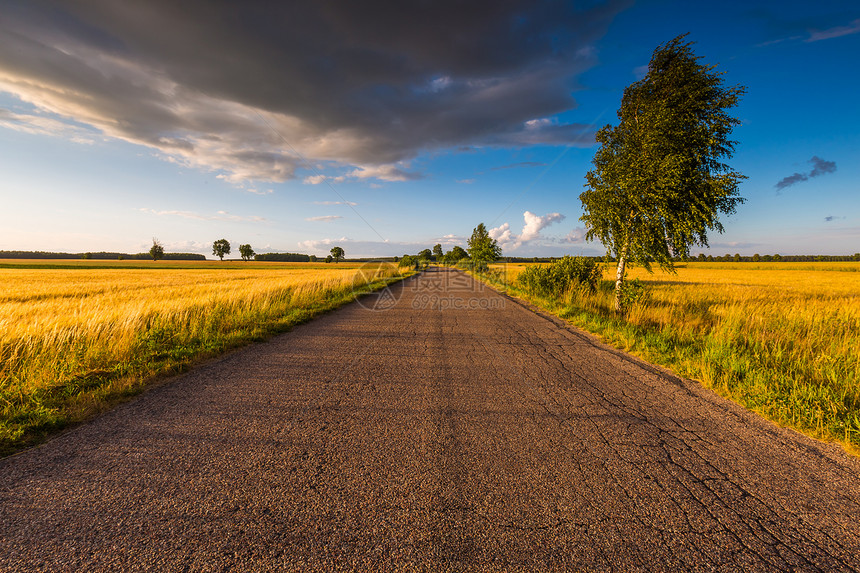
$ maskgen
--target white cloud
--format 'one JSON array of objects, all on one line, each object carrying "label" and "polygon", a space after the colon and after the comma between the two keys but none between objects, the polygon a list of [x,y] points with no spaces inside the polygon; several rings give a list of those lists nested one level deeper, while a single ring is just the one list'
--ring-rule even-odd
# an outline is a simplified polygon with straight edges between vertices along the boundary
[{"label": "white cloud", "polygon": [[339,215],[329,215],[325,216],[319,216],[306,218],[306,221],[317,222],[330,222],[338,219],[342,219],[343,217]]},{"label": "white cloud", "polygon": [[506,222],[500,226],[489,230],[488,233],[490,237],[498,242],[503,249],[508,247],[515,239],[510,230],[510,224]]},{"label": "white cloud", "polygon": [[576,243],[583,242],[585,236],[586,230],[580,227],[571,230],[564,238],[561,242],[570,243]]},{"label": "white cloud", "polygon": [[214,215],[205,215],[189,211],[173,210],[157,210],[149,208],[140,208],[139,211],[158,216],[173,216],[190,219],[207,221],[212,220],[243,222],[263,222],[268,219],[258,216],[245,216],[235,215],[225,211],[219,211]]},{"label": "white cloud", "polygon": [[552,125],[556,122],[548,118],[542,118],[538,119],[534,119],[524,122],[525,128],[528,130],[536,130],[548,126]]},{"label": "white cloud", "polygon": [[559,213],[551,213],[541,217],[527,210],[524,214],[525,225],[522,232],[518,240],[519,244],[537,239],[540,235],[540,231],[556,222],[559,222],[565,219],[565,216]]},{"label": "white cloud", "polygon": [[471,179],[466,179],[458,180],[455,182],[462,184],[472,184],[476,182],[476,179],[470,178]]},{"label": "white cloud", "polygon": [[315,251],[326,250],[326,248],[336,244],[347,243],[351,241],[346,237],[342,237],[339,239],[335,239],[327,238],[323,239],[302,241],[298,242],[299,248],[310,251]]},{"label": "white cloud", "polygon": [[360,166],[356,169],[348,174],[348,176],[360,179],[374,179],[391,182],[398,182],[414,180],[422,178],[422,175],[412,172],[407,172],[392,164],[369,166]]},{"label": "white cloud", "polygon": [[[212,248],[212,243],[207,243],[191,240],[182,241],[162,242],[161,243],[166,252],[183,252],[196,253],[211,254]],[[147,252],[152,245],[151,243],[141,243],[140,252]]]},{"label": "white cloud", "polygon": [[537,240],[541,238],[541,231],[545,228],[557,222],[564,220],[565,216],[559,213],[550,213],[543,216],[539,216],[529,211],[524,211],[524,226],[522,232],[518,235],[513,234],[507,222],[499,226],[488,231],[490,237],[496,240],[503,249],[507,249],[516,250],[524,244]]},{"label": "white cloud", "polygon": [[342,183],[347,180],[364,179],[374,179],[389,182],[400,182],[419,179],[423,177],[421,174],[405,171],[394,164],[382,164],[384,165],[362,166],[357,166],[357,168],[343,175],[333,177],[320,174],[308,176],[303,179],[303,183],[315,185],[321,184],[326,182],[333,183]]},{"label": "white cloud", "polygon": [[341,183],[346,180],[346,176],[338,176],[332,177],[320,174],[316,175],[308,176],[303,179],[303,183],[315,185],[320,184],[327,182],[332,183]]},{"label": "white cloud", "polygon": [[438,243],[445,245],[453,246],[458,244],[462,246],[466,243],[467,237],[450,234],[445,235],[432,240],[431,242]]},{"label": "white cloud", "polygon": [[830,28],[826,30],[815,30],[810,33],[810,37],[804,41],[807,42],[815,42],[853,34],[860,33],[860,19],[855,19],[847,26],[841,26]]},{"label": "white cloud", "polygon": [[314,201],[313,203],[317,205],[324,205],[329,206],[336,205],[340,205],[357,206],[359,203],[348,201]]},{"label": "white cloud", "polygon": [[0,127],[36,135],[44,135],[67,138],[75,143],[91,145],[95,142],[94,138],[98,135],[93,130],[85,129],[65,121],[41,115],[18,113],[0,107]]}]

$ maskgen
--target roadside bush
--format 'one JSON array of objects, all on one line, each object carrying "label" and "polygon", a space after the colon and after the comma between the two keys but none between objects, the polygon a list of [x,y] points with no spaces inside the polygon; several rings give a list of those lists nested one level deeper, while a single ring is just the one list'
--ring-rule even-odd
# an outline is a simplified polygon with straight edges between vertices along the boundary
[{"label": "roadside bush", "polygon": [[481,260],[476,260],[469,258],[463,258],[456,262],[456,267],[469,271],[484,274],[488,272],[489,268],[489,262]]},{"label": "roadside bush", "polygon": [[422,260],[415,256],[405,255],[399,260],[398,266],[408,268],[414,270],[422,270]]},{"label": "roadside bush", "polygon": [[582,257],[574,257],[566,256],[545,266],[541,265],[529,266],[518,274],[517,280],[523,289],[540,296],[549,296],[562,297],[569,289],[583,290],[589,292],[594,292],[602,275],[602,269],[595,260]]}]

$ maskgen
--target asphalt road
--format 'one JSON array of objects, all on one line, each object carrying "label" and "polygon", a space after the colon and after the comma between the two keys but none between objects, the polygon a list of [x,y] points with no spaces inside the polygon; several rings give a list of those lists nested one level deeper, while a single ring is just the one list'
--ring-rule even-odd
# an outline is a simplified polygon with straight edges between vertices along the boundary
[{"label": "asphalt road", "polygon": [[860,569],[860,463],[836,448],[779,428],[699,387],[626,356],[473,282],[460,272],[433,269],[380,295],[372,295],[278,337],[208,363],[36,449],[0,461],[0,571],[307,571],[611,570],[840,571]]}]

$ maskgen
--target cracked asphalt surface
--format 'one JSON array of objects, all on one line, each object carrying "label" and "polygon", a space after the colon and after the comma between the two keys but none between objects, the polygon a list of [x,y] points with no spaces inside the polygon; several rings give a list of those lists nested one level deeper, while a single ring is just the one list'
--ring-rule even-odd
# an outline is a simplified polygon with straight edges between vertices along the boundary
[{"label": "cracked asphalt surface", "polygon": [[458,571],[463,570],[846,571],[860,569],[860,463],[837,448],[780,428],[700,387],[599,344],[595,339],[538,314],[453,270],[431,270],[270,340],[207,363],[46,444],[0,462],[0,571],[298,571],[315,570]]}]

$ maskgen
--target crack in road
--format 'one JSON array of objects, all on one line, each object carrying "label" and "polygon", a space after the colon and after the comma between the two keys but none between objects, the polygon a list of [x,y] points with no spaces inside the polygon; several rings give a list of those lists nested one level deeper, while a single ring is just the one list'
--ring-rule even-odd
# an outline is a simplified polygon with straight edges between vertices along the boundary
[{"label": "crack in road", "polygon": [[[284,334],[203,365],[38,448],[0,461],[0,571],[116,570],[398,571],[451,570],[641,570],[848,571],[860,569],[860,463],[837,448],[778,427],[690,382],[612,348],[552,317],[484,286],[457,270],[433,269],[391,288],[396,304],[381,311],[370,305],[349,305]],[[434,306],[427,295],[474,304]]]}]

